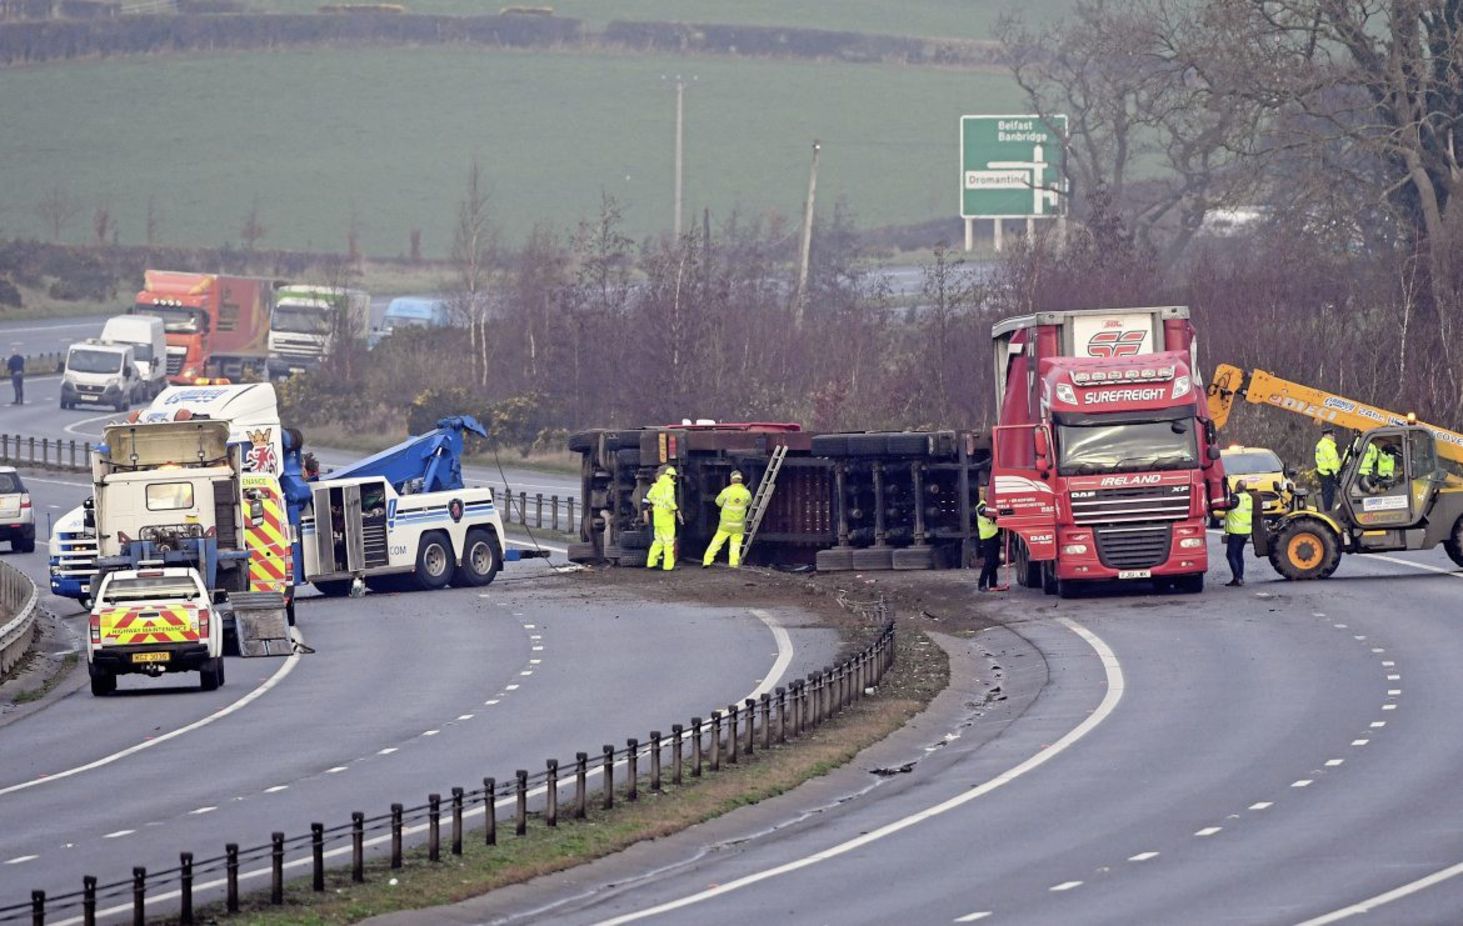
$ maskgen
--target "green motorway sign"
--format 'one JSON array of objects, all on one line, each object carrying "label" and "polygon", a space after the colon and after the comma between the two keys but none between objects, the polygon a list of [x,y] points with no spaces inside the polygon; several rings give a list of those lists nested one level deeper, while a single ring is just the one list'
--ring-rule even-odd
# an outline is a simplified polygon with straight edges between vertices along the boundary
[{"label": "green motorway sign", "polygon": [[1067,185],[1062,138],[1067,131],[1067,116],[1050,117],[1057,133],[1037,115],[973,115],[961,117],[961,214],[963,218],[1020,218],[1032,216],[1053,216],[1065,214]]}]

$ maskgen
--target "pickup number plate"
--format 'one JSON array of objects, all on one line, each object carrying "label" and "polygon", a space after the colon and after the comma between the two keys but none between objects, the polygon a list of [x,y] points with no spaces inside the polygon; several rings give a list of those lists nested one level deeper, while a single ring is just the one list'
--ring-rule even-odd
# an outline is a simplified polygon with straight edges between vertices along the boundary
[{"label": "pickup number plate", "polygon": [[1151,570],[1145,569],[1140,570],[1121,570],[1118,574],[1118,579],[1142,579],[1151,578]]},{"label": "pickup number plate", "polygon": [[131,660],[134,664],[139,663],[144,663],[165,662],[169,661],[170,654],[166,652],[144,652],[132,654]]}]

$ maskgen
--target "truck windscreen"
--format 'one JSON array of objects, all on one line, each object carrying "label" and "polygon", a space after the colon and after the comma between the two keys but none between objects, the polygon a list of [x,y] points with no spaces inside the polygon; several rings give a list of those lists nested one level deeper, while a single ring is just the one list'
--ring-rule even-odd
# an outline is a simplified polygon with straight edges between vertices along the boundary
[{"label": "truck windscreen", "polygon": [[1086,475],[1115,472],[1128,472],[1195,468],[1198,464],[1198,450],[1194,418],[1164,421],[1098,425],[1056,425],[1059,471],[1061,475]]},{"label": "truck windscreen", "polygon": [[146,314],[163,318],[165,331],[169,333],[196,333],[198,329],[199,310],[181,307],[159,306],[138,304],[134,310],[137,314]]},{"label": "truck windscreen", "polygon": [[66,367],[70,372],[93,374],[114,374],[121,372],[123,356],[120,352],[85,349],[73,349],[68,355]]},{"label": "truck windscreen", "polygon": [[274,310],[271,322],[272,330],[283,332],[322,335],[329,333],[330,323],[328,310],[320,308],[283,305],[277,305]]}]

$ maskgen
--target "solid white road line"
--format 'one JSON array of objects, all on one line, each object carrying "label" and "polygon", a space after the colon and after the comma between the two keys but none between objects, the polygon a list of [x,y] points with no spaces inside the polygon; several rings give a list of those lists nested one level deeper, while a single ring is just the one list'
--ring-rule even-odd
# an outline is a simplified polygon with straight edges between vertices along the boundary
[{"label": "solid white road line", "polygon": [[773,636],[777,649],[777,656],[770,670],[762,681],[748,696],[753,700],[760,699],[761,694],[772,692],[791,663],[794,651],[790,636],[774,615],[762,609],[754,608],[749,611],[768,627]]},{"label": "solid white road line", "polygon": [[978,911],[956,918],[953,922],[960,923],[964,923],[975,922],[989,917],[993,915],[992,911]]},{"label": "solid white road line", "polygon": [[617,926],[687,907],[706,900],[840,856],[960,807],[1001,787],[1034,770],[1066,750],[1093,730],[1111,714],[1123,696],[1125,682],[1121,666],[1116,656],[1104,641],[1076,622],[1066,618],[1056,620],[1079,636],[1096,652],[1104,667],[1108,689],[1098,707],[1079,724],[1056,741],[1004,773],[942,802],[814,854],[748,875],[676,900],[602,921],[598,926]]},{"label": "solid white road line", "polygon": [[1444,882],[1463,873],[1463,861],[1422,878],[1355,904],[1303,922],[1296,926],[1324,926],[1353,916],[1372,912],[1379,907]]},{"label": "solid white road line", "polygon": [[277,671],[257,687],[241,698],[227,706],[194,722],[86,764],[31,780],[0,788],[0,797],[9,794],[70,777],[108,765],[199,729],[237,712],[255,701],[277,685],[294,670],[300,660],[300,654],[294,652]]}]

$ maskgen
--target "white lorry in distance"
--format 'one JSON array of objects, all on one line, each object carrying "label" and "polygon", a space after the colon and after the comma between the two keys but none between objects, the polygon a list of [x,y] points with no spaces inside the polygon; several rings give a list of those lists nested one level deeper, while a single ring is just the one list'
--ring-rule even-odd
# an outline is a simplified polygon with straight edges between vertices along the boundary
[{"label": "white lorry in distance", "polygon": [[276,288],[268,338],[268,369],[270,377],[282,377],[316,368],[335,348],[339,338],[366,339],[370,331],[371,309],[370,294],[361,290],[319,285],[289,284]]},{"label": "white lorry in distance", "polygon": [[101,340],[119,344],[131,344],[142,385],[139,401],[151,401],[167,387],[165,324],[162,318],[148,315],[119,315],[107,319],[101,334]]},{"label": "white lorry in distance", "polygon": [[108,405],[120,412],[127,410],[134,402],[142,401],[146,387],[138,370],[133,345],[90,339],[69,347],[61,384],[59,404],[63,410],[83,405]]}]

